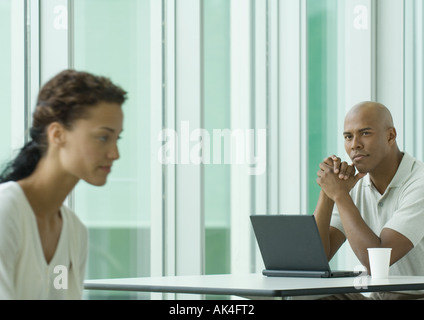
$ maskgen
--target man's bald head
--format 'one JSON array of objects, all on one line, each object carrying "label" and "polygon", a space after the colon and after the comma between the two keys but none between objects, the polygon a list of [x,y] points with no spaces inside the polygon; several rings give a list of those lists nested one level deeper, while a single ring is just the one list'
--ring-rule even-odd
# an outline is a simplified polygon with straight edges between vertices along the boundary
[{"label": "man's bald head", "polygon": [[393,128],[394,126],[393,119],[391,114],[388,108],[382,104],[377,102],[367,101],[359,103],[350,109],[346,116],[345,121],[349,118],[356,117],[360,115],[368,119],[376,124],[381,125],[384,129]]},{"label": "man's bald head", "polygon": [[347,114],[345,118],[344,124],[345,150],[352,160],[359,172],[372,172],[377,169],[385,167],[384,163],[387,161],[393,161],[400,153],[396,141],[396,131],[393,124],[393,119],[389,110],[382,104],[377,102],[365,101],[354,106]]}]

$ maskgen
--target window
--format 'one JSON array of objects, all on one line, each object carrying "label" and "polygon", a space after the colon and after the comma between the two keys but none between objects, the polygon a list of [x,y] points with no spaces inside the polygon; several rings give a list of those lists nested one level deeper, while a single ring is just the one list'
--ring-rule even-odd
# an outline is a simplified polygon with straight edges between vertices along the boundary
[{"label": "window", "polygon": [[2,113],[0,129],[0,161],[4,162],[8,160],[10,156],[11,144],[11,110],[12,112],[11,103],[11,53],[12,55],[11,48],[11,6],[12,0],[8,1],[0,1],[0,38],[3,44],[2,46],[6,50],[0,50],[0,87],[2,88],[2,92],[0,95],[0,105],[2,108]]},{"label": "window", "polygon": [[[0,131],[0,161],[9,160],[13,151],[21,147],[26,137],[30,114],[38,87],[62,69],[73,68],[107,76],[128,91],[129,100],[124,105],[124,131],[119,145],[121,158],[115,165],[106,186],[97,188],[80,181],[68,202],[89,229],[90,245],[87,278],[97,278],[254,272],[262,269],[262,263],[249,221],[250,214],[313,213],[319,194],[316,178],[317,167],[324,157],[334,153],[347,160],[343,146],[343,119],[348,109],[362,100],[377,100],[387,105],[394,115],[400,147],[419,159],[424,158],[423,127],[424,117],[422,20],[424,8],[421,0],[344,0],[251,0],[89,0],[14,1],[0,0],[0,38],[6,50],[0,50],[0,104],[2,108]],[[225,147],[221,146],[221,160],[213,159],[214,130],[241,130],[254,130],[255,140],[247,142],[256,157],[261,155],[262,174],[246,174],[256,164],[249,163],[225,163]],[[199,141],[188,139],[188,150],[176,149],[176,163],[161,164],[159,150],[171,141],[160,139],[164,129],[175,133],[177,138],[182,139],[187,122],[191,134],[203,128],[210,138],[210,163],[180,163],[181,156],[190,157]],[[173,295],[126,294],[90,291],[87,298],[173,298]],[[336,268],[352,268],[358,262],[346,246],[331,263]]]},{"label": "window", "polygon": [[424,7],[422,1],[414,0],[405,2],[405,33],[404,38],[405,44],[404,61],[405,93],[404,91],[405,116],[404,114],[405,131],[404,136],[405,150],[420,160],[424,161],[424,143],[423,139],[424,135],[423,129],[424,115],[424,100],[423,87],[424,73],[423,56],[424,52],[423,33],[423,25]]},{"label": "window", "polygon": [[[204,120],[205,128],[212,137],[214,129],[230,129],[230,74],[229,70],[230,58],[230,3],[226,0],[209,0],[204,2],[203,14],[204,22]],[[223,155],[220,163],[210,164],[204,166],[204,173],[205,239],[205,274],[211,274],[230,273],[230,250],[231,246],[230,239],[231,196],[230,183],[230,165],[224,164]]]},{"label": "window", "polygon": [[338,139],[338,98],[344,93],[339,90],[338,81],[341,66],[337,62],[342,53],[339,49],[338,29],[338,1],[334,0],[315,1],[311,0],[307,1],[308,35],[308,141],[308,189],[309,193],[308,202],[308,212],[313,213],[318,199],[319,187],[316,183],[316,174],[320,162],[327,156],[331,154],[337,154],[344,158],[344,153],[339,155],[337,145]]},{"label": "window", "polygon": [[[90,244],[87,278],[133,277],[150,275],[150,135],[150,50],[149,46],[150,36],[149,1],[144,0],[108,1],[100,0],[94,1],[76,0],[74,4],[74,51],[75,69],[82,70],[109,77],[128,92],[129,99],[124,105],[124,130],[119,144],[120,158],[115,164],[105,186],[98,189],[81,181],[75,189],[75,210],[88,227]],[[91,291],[91,295],[100,293]]]},{"label": "window", "polygon": [[0,103],[2,110],[2,115],[0,121],[0,160],[2,165],[6,162],[10,161],[13,155],[22,147],[25,138],[26,118],[25,114],[29,103],[25,85],[27,77],[28,68],[26,66],[25,30],[24,29],[25,17],[23,13],[25,9],[23,2],[7,0],[2,0],[0,3],[0,37],[2,44],[2,49],[0,53],[0,87],[2,88],[0,96]]}]

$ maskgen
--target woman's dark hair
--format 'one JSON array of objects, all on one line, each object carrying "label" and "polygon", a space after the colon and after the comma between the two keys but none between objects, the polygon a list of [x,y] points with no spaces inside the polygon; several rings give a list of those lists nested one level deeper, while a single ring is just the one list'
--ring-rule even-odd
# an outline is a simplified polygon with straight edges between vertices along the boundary
[{"label": "woman's dark hair", "polygon": [[71,129],[75,120],[82,119],[86,115],[87,109],[101,102],[117,103],[121,105],[125,102],[127,93],[121,88],[113,84],[110,79],[103,77],[93,75],[89,73],[72,70],[64,70],[44,85],[40,91],[38,96],[36,109],[33,114],[32,126],[30,130],[30,141],[21,149],[16,158],[6,165],[6,167],[0,175],[0,183],[11,181],[17,181],[25,178],[31,175],[34,171],[39,161],[45,154],[48,148],[47,134],[47,127],[54,122],[58,122],[68,129]]}]

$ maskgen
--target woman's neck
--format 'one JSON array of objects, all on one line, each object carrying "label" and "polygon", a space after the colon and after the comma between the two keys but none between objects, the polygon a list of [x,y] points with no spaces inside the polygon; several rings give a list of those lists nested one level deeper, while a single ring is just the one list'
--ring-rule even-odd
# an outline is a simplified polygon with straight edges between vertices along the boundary
[{"label": "woman's neck", "polygon": [[46,218],[53,217],[59,213],[59,210],[66,198],[78,182],[78,179],[70,176],[57,168],[54,163],[45,158],[42,158],[33,173],[28,177],[22,180],[18,181],[33,209],[35,214],[39,217],[45,216]]}]

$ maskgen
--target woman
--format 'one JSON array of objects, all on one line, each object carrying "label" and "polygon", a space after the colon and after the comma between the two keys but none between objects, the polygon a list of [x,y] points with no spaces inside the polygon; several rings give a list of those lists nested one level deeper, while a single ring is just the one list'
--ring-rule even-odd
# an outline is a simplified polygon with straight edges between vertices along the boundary
[{"label": "woman", "polygon": [[119,158],[117,141],[122,130],[123,116],[121,106],[126,99],[126,92],[112,83],[109,79],[71,70],[67,70],[60,73],[46,84],[40,91],[30,133],[31,141],[25,145],[17,156],[6,168],[0,176],[0,299],[78,299],[82,297],[83,283],[87,253],[87,231],[75,214],[62,204],[80,179],[96,186],[104,185],[112,167],[113,162]]}]

